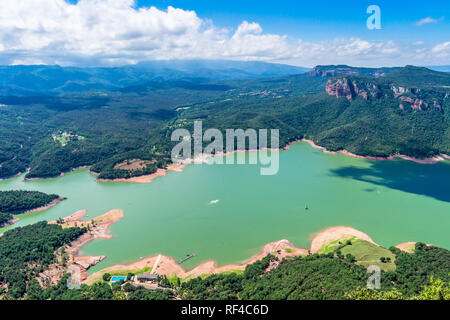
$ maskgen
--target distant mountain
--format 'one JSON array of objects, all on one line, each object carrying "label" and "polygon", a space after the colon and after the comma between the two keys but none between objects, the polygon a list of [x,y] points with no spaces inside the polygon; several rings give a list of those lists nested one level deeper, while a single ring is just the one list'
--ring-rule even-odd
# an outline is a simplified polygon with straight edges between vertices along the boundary
[{"label": "distant mountain", "polygon": [[443,72],[450,72],[450,65],[441,65],[439,66],[427,66],[427,68],[433,70]]},{"label": "distant mountain", "polygon": [[109,68],[82,68],[38,65],[30,66],[0,66],[0,95],[16,95],[25,96],[29,95],[56,94],[67,92],[80,92],[94,89],[107,90],[114,90],[126,87],[140,85],[153,80],[177,80],[193,78],[202,78],[206,80],[228,80],[283,76],[303,73],[309,70],[305,68],[261,62],[253,62],[210,60],[172,60],[170,61],[150,61],[128,66]]},{"label": "distant mountain", "polygon": [[403,86],[416,87],[422,87],[420,88],[429,87],[450,87],[450,74],[445,72],[434,71],[424,67],[420,67],[412,66],[408,65],[390,74],[386,78],[398,84]]},{"label": "distant mountain", "polygon": [[150,72],[163,72],[166,70],[173,70],[187,74],[196,77],[217,80],[224,80],[247,79],[265,77],[273,77],[305,73],[311,69],[309,68],[299,67],[288,65],[262,62],[258,61],[241,61],[219,60],[171,60],[167,61],[151,61],[139,63],[137,66]]},{"label": "distant mountain", "polygon": [[310,71],[309,70],[309,75],[316,77],[332,77],[346,75],[355,75],[375,77],[380,77],[385,76],[393,72],[397,71],[401,69],[401,67],[393,67],[391,68],[387,67],[375,68],[353,67],[346,65],[320,65],[315,67]]}]

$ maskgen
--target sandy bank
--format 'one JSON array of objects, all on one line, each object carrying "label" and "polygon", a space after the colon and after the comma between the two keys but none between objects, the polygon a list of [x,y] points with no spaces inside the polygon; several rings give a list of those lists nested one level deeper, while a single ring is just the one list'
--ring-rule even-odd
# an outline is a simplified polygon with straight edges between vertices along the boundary
[{"label": "sandy bank", "polygon": [[137,177],[134,177],[126,179],[97,179],[98,182],[116,182],[137,183],[144,184],[151,183],[155,178],[166,176],[168,171],[181,172],[182,172],[184,167],[187,165],[183,164],[169,164],[166,169],[159,169],[154,173],[149,175],[145,175]]},{"label": "sandy bank", "polygon": [[[90,166],[82,166],[74,168],[73,168],[68,171],[60,173],[59,175],[52,177],[33,178],[24,178],[23,181],[34,181],[47,180],[59,178],[64,176],[68,173],[73,172],[80,169],[90,168]],[[28,173],[28,172],[29,171],[25,172]]]},{"label": "sandy bank", "polygon": [[410,253],[412,252],[411,247],[415,246],[416,242],[404,242],[406,243],[402,243],[395,246],[396,248],[400,249],[400,250],[405,252]]},{"label": "sandy bank", "polygon": [[106,272],[123,271],[133,270],[138,271],[148,267],[148,268],[152,269],[156,262],[155,272],[161,275],[165,275],[169,277],[177,276],[181,278],[194,278],[206,274],[215,274],[228,271],[245,270],[246,266],[260,260],[269,254],[273,254],[281,260],[288,256],[308,255],[308,250],[297,247],[287,240],[282,240],[266,244],[261,250],[261,252],[240,264],[233,264],[222,266],[218,266],[216,261],[211,260],[203,262],[193,269],[188,271],[178,264],[174,258],[162,255],[158,255],[146,258],[136,262],[127,265],[123,264],[116,265],[102,270],[93,274],[86,279],[86,283],[96,279]]},{"label": "sandy bank", "polygon": [[57,205],[60,202],[67,199],[68,198],[62,197],[60,197],[52,201],[48,204],[44,206],[40,207],[30,210],[19,213],[15,213],[18,214],[25,214],[41,212],[47,210],[52,207]]},{"label": "sandy bank", "polygon": [[[64,200],[66,200],[67,199],[63,197],[59,197],[48,204],[44,206],[40,207],[34,209],[21,212],[16,212],[12,214],[17,215],[19,215],[35,213],[44,211],[49,209],[54,206],[55,206],[60,202]],[[8,227],[20,221],[20,218],[16,217],[13,218],[6,223],[4,225],[0,226],[2,228]]]},{"label": "sandy bank", "polygon": [[334,227],[331,227],[321,231],[313,235],[311,242],[310,249],[311,253],[316,253],[325,245],[331,242],[342,238],[346,236],[352,236],[369,242],[374,244],[378,246],[371,238],[371,237],[364,233],[358,230],[351,227],[343,226],[338,226]]},{"label": "sandy bank", "polygon": [[159,261],[155,269],[156,273],[170,277],[177,276],[181,278],[194,278],[206,274],[215,274],[227,271],[245,270],[246,266],[260,260],[269,254],[276,256],[280,261],[286,257],[291,256],[307,255],[311,253],[315,253],[324,245],[330,242],[350,235],[368,241],[377,245],[367,234],[350,227],[341,226],[326,229],[313,235],[311,242],[310,250],[298,247],[286,240],[282,240],[270,243],[262,247],[261,252],[240,264],[233,264],[222,266],[218,266],[216,261],[207,261],[203,262],[193,269],[188,271],[178,264],[174,258],[166,256],[160,255],[152,256],[130,264],[120,264],[104,269],[89,276],[86,282],[89,282],[99,278],[104,272],[131,271],[138,271],[147,268],[152,268],[159,256]]},{"label": "sandy bank", "polygon": [[421,164],[434,164],[446,160],[450,160],[450,156],[443,154],[430,158],[420,159],[403,155],[398,154],[396,155],[392,155],[388,157],[381,157],[365,156],[357,155],[345,150],[335,151],[330,151],[323,147],[317,145],[311,140],[305,139],[300,140],[309,143],[313,148],[321,150],[325,153],[330,154],[342,154],[356,158],[364,159],[377,160],[393,160],[399,158],[404,160],[411,161]]},{"label": "sandy bank", "polygon": [[83,227],[88,229],[88,231],[65,247],[65,252],[69,255],[68,264],[75,264],[80,268],[81,274],[81,280],[85,280],[88,276],[86,271],[89,267],[94,265],[106,258],[105,256],[80,256],[80,249],[90,242],[96,239],[109,239],[115,237],[109,234],[109,230],[112,225],[122,219],[124,215],[122,210],[114,209],[105,214],[90,220],[81,220],[86,214],[88,210],[81,210],[76,212],[70,216],[61,220],[49,222],[49,224],[60,224],[63,228],[76,227]]},{"label": "sandy bank", "polygon": [[[402,251],[409,253],[413,253],[415,249],[415,246],[417,242],[406,242],[394,246]],[[433,244],[426,244],[427,247],[435,246]]]},{"label": "sandy bank", "polygon": [[[5,228],[10,226],[18,222],[21,219],[15,218],[14,218],[1,225],[0,228]],[[0,234],[0,236],[4,235],[2,234],[4,233]]]},{"label": "sandy bank", "polygon": [[[157,255],[142,259],[136,262],[129,264],[120,264],[109,267],[95,273],[87,277],[82,278],[84,283],[92,283],[99,280],[104,273],[127,272],[140,272],[144,269],[150,270],[154,273],[171,277],[176,276],[183,279],[195,278],[207,274],[214,274],[231,271],[245,270],[246,266],[264,258],[269,254],[274,255],[277,259],[271,262],[271,267],[276,267],[280,261],[287,257],[293,257],[317,253],[322,247],[333,241],[341,239],[349,236],[366,241],[378,246],[369,235],[354,228],[346,226],[338,226],[325,229],[312,235],[310,245],[310,249],[299,248],[287,240],[283,240],[272,242],[263,246],[260,252],[244,262],[239,264],[233,264],[222,266],[218,266],[216,261],[210,260],[202,262],[198,266],[191,270],[186,270],[172,257],[161,255]],[[414,242],[407,242],[396,246],[406,252],[410,252],[406,248],[416,243]],[[88,259],[93,257],[85,257]]]}]

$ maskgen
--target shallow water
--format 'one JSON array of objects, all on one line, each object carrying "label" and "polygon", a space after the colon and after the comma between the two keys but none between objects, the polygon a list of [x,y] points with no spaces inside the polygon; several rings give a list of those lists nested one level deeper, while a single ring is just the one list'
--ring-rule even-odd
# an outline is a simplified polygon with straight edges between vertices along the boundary
[{"label": "shallow water", "polygon": [[[118,263],[128,263],[160,253],[180,259],[190,252],[198,256],[185,262],[182,266],[190,268],[205,260],[214,259],[221,265],[243,261],[257,253],[264,244],[286,238],[298,246],[307,248],[312,234],[330,226],[347,225],[367,233],[378,243],[386,247],[408,241],[422,241],[450,249],[450,161],[431,165],[422,165],[402,160],[374,161],[354,158],[339,154],[333,156],[314,149],[306,143],[296,143],[287,151],[280,152],[280,169],[278,175],[261,177],[258,165],[191,165],[185,168],[183,173],[173,172],[148,184],[110,183],[97,182],[87,169],[81,169],[56,179],[23,182],[21,176],[0,182],[0,190],[27,189],[59,194],[69,199],[46,211],[23,216],[15,226],[22,226],[42,220],[52,220],[67,216],[80,209],[88,209],[89,220],[112,209],[124,209],[125,218],[111,227],[111,233],[118,236],[114,239],[93,241],[82,249],[82,253],[88,255],[106,255],[107,259],[90,269],[90,273]],[[311,210],[305,212],[306,203]]]}]

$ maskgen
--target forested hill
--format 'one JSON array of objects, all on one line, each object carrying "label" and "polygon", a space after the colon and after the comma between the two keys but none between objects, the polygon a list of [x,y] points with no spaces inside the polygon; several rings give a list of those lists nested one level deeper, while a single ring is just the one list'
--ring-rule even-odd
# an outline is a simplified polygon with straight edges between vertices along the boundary
[{"label": "forested hill", "polygon": [[13,218],[12,214],[16,214],[21,213],[49,205],[53,201],[60,198],[55,194],[46,194],[41,192],[35,191],[0,191],[0,228],[2,226]]},{"label": "forested hill", "polygon": [[273,77],[297,74],[305,72],[310,69],[286,65],[253,61],[253,62],[217,60],[169,60],[167,61],[148,61],[137,64],[111,68],[89,68],[36,65],[28,66],[19,65],[15,66],[0,66],[0,95],[8,96],[15,95],[21,96],[54,95],[66,92],[82,92],[92,90],[115,90],[130,86],[140,85],[150,81],[161,81],[191,79],[215,80],[251,79],[263,77]]},{"label": "forested hill", "polygon": [[248,266],[243,274],[220,274],[207,277],[193,279],[182,284],[181,296],[186,299],[216,300],[220,299],[267,300],[341,300],[345,299],[378,300],[425,299],[426,295],[424,291],[432,278],[441,282],[441,291],[443,295],[439,298],[439,289],[435,290],[435,299],[450,299],[450,278],[448,271],[450,260],[450,250],[434,247],[428,247],[422,243],[417,243],[413,254],[402,252],[394,247],[389,248],[395,256],[395,271],[381,271],[381,290],[368,290],[365,286],[368,278],[367,269],[359,264],[355,263],[355,257],[351,255],[344,256],[335,252],[320,255],[316,254],[304,257],[288,258],[281,261],[276,269],[270,271],[269,266],[277,262],[273,257],[269,256]]},{"label": "forested hill", "polygon": [[[124,178],[151,173],[170,162],[170,151],[173,145],[170,141],[171,132],[178,127],[192,129],[194,120],[203,119],[203,128],[232,128],[280,128],[280,142],[282,146],[296,139],[308,138],[331,150],[346,150],[364,156],[386,156],[400,154],[421,158],[450,153],[450,129],[449,74],[411,66],[400,68],[357,68],[345,66],[318,66],[310,73],[257,79],[224,81],[200,79],[148,79],[137,85],[124,86],[108,90],[90,90],[82,92],[68,92],[55,96],[0,96],[0,177],[9,177],[31,168],[26,178],[54,177],[79,166],[92,166],[92,170],[105,179]],[[23,74],[33,79],[34,71]]]},{"label": "forested hill", "polygon": [[[261,92],[259,97],[248,96],[230,101],[194,107],[181,113],[180,117],[191,119],[202,118],[208,124],[203,127],[216,127],[224,129],[231,127],[280,128],[280,140],[282,145],[299,138],[308,138],[332,151],[347,150],[358,155],[387,157],[396,154],[402,154],[419,158],[426,158],[441,154],[450,154],[450,91],[449,82],[450,74],[433,71],[427,69],[407,66],[401,69],[392,71],[388,76],[368,77],[357,75],[342,75],[335,77],[318,77],[309,75],[310,79],[323,79],[328,82],[321,93],[304,95],[289,95],[282,99],[273,99]],[[414,86],[408,85],[410,81],[414,82]]]},{"label": "forested hill", "polygon": [[4,233],[0,240],[0,296],[6,293],[9,297],[17,299],[23,297],[26,292],[32,292],[33,288],[41,288],[37,280],[40,273],[47,269],[49,265],[56,262],[57,257],[55,251],[78,238],[86,230],[79,228],[68,228],[64,229],[60,226],[43,221],[35,224],[23,227],[19,227]]}]

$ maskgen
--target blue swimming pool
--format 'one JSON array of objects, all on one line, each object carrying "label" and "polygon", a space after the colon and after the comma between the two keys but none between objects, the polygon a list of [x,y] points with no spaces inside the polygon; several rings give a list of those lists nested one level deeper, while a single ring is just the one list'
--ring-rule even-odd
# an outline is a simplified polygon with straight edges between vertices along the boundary
[{"label": "blue swimming pool", "polygon": [[125,276],[113,276],[110,281],[110,283],[118,282],[122,280],[125,281],[127,277]]}]

